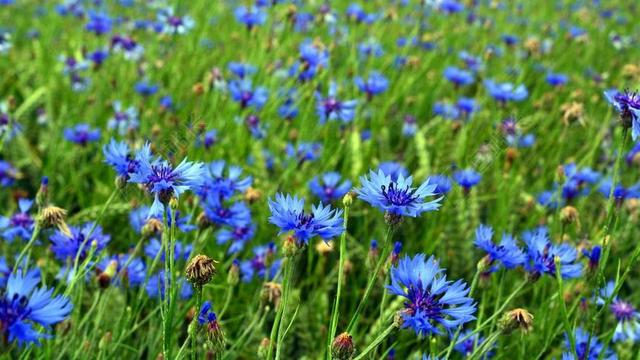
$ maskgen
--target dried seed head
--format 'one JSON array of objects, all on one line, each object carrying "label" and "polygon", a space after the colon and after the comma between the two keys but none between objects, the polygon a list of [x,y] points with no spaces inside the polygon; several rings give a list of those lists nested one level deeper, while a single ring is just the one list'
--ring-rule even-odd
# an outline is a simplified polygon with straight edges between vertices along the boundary
[{"label": "dried seed head", "polygon": [[523,333],[527,333],[532,330],[533,324],[533,315],[526,310],[521,308],[516,308],[505,313],[499,321],[498,326],[503,334],[509,334],[516,330],[520,329]]},{"label": "dried seed head", "polygon": [[195,255],[189,262],[186,267],[185,272],[187,280],[197,287],[200,287],[210,282],[212,278],[216,273],[215,262],[214,260],[205,255]]},{"label": "dried seed head", "polygon": [[574,222],[578,228],[579,226],[579,213],[577,209],[575,207],[571,206],[565,206],[565,207],[561,209],[560,218],[561,216],[561,220],[565,225],[574,224]]},{"label": "dried seed head", "polygon": [[163,229],[163,222],[156,218],[149,218],[146,222],[142,229],[142,234],[145,238],[149,238],[162,233]]},{"label": "dried seed head", "polygon": [[66,223],[65,219],[67,214],[67,210],[55,206],[49,205],[44,208],[38,220],[42,228],[48,228],[55,227],[57,228],[66,235],[71,236],[71,232]]},{"label": "dried seed head", "polygon": [[254,188],[250,187],[245,191],[245,200],[250,203],[254,203],[262,197],[262,193],[258,190]]},{"label": "dried seed head", "polygon": [[282,293],[282,288],[281,284],[273,282],[266,282],[263,286],[261,293],[261,301],[264,306],[270,306],[273,310],[277,308],[280,302]]}]

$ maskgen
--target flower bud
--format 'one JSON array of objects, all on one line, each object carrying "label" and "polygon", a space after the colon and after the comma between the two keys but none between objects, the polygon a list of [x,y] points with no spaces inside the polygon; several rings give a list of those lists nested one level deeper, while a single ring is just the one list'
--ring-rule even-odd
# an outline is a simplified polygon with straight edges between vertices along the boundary
[{"label": "flower bud", "polygon": [[355,352],[355,348],[353,342],[352,336],[348,332],[344,332],[339,335],[333,340],[331,348],[331,354],[334,359],[341,360],[350,360]]},{"label": "flower bud", "polygon": [[231,286],[236,286],[239,282],[240,276],[240,272],[239,263],[237,259],[234,259],[229,269],[227,277],[227,283]]},{"label": "flower bud", "polygon": [[98,280],[100,287],[104,289],[108,287],[110,285],[111,281],[115,276],[117,274],[117,270],[118,264],[116,260],[111,260],[113,261],[110,261],[106,268],[98,275]]},{"label": "flower bud", "polygon": [[262,305],[266,307],[267,306],[273,309],[277,308],[280,302],[282,294],[282,285],[274,282],[266,282],[263,286],[260,296]]},{"label": "flower bud", "polygon": [[170,200],[169,201],[169,205],[172,210],[176,210],[178,208],[179,204],[179,202],[177,198],[172,196]]},{"label": "flower bud", "polygon": [[577,209],[575,207],[571,206],[565,206],[565,207],[561,209],[560,217],[563,224],[568,225],[575,223],[577,228],[579,228],[580,224],[579,219],[579,213]]},{"label": "flower bud", "polygon": [[254,188],[250,187],[245,191],[245,192],[244,196],[246,201],[250,203],[254,203],[262,197],[262,193],[258,190]]},{"label": "flower bud", "polygon": [[521,308],[517,308],[504,313],[500,320],[498,322],[498,328],[503,334],[507,335],[518,329],[524,333],[528,333],[532,328],[533,324],[533,315],[526,310]]},{"label": "flower bud", "polygon": [[354,193],[350,191],[345,194],[342,200],[344,208],[345,207],[349,207],[353,204]]},{"label": "flower bud", "polygon": [[335,242],[331,241],[327,242],[323,240],[319,240],[315,247],[315,248],[317,252],[321,255],[326,255],[332,252],[334,243]]},{"label": "flower bud", "polygon": [[36,195],[36,203],[38,207],[38,208],[42,208],[47,205],[47,204],[49,200],[49,196],[48,185],[49,181],[48,177],[44,176],[41,180],[41,183],[38,191]]},{"label": "flower bud", "polygon": [[162,233],[163,229],[163,224],[159,219],[155,218],[149,218],[146,222],[144,226],[142,228],[141,232],[144,238],[150,238],[156,235],[160,235]]},{"label": "flower bud", "polygon": [[215,261],[205,255],[196,255],[190,260],[185,269],[185,273],[187,280],[191,283],[196,287],[200,287],[210,282],[212,278],[216,273],[216,270],[214,265]]},{"label": "flower bud", "polygon": [[270,339],[266,337],[262,339],[258,348],[257,355],[258,359],[262,360],[266,360],[268,356],[269,349],[271,344]]}]

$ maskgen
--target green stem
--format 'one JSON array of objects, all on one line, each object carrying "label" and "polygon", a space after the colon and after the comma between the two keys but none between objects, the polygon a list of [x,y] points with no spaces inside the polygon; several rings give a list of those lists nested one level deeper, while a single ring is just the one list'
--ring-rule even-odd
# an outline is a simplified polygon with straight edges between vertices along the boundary
[{"label": "green stem", "polygon": [[331,357],[331,344],[336,335],[338,322],[339,305],[344,279],[344,263],[347,251],[346,246],[347,228],[350,205],[346,205],[344,208],[344,231],[340,237],[339,252],[338,279],[335,299],[334,301],[329,334],[327,341],[327,349],[330,359]]},{"label": "green stem", "polygon": [[380,256],[372,273],[370,277],[364,294],[357,308],[350,321],[346,331],[349,333],[351,333],[356,324],[363,309],[369,297],[379,273],[382,267],[383,263],[387,260],[388,252],[389,245],[391,241],[393,231],[393,227],[389,226],[387,230],[385,238]]},{"label": "green stem", "polygon": [[575,353],[576,347],[574,336],[571,327],[569,320],[565,302],[563,294],[563,281],[561,273],[561,264],[560,260],[557,256],[554,260],[556,267],[556,278],[558,285],[558,299],[563,319],[563,323],[564,329],[569,341],[571,353]]},{"label": "green stem", "polygon": [[13,270],[14,271],[20,267],[21,261],[26,254],[30,249],[37,239],[39,235],[40,231],[40,227],[38,223],[36,221],[30,240],[20,253],[17,259],[14,267]]},{"label": "green stem", "polygon": [[366,355],[377,347],[383,341],[397,328],[396,325],[392,324],[386,329],[368,346],[356,357],[352,360],[357,360],[364,359]]},{"label": "green stem", "polygon": [[285,259],[285,267],[283,279],[282,281],[283,291],[281,302],[278,307],[277,313],[271,328],[268,354],[267,358],[268,360],[272,359],[274,344],[276,347],[276,352],[280,344],[275,344],[277,339],[283,314],[288,293],[287,292],[288,286],[291,281],[290,276],[293,265],[293,257],[289,257]]},{"label": "green stem", "polygon": [[[462,326],[459,326],[455,333],[453,338],[451,341],[446,353],[445,358],[447,359],[449,358],[454,347],[456,343],[462,329]],[[480,266],[478,266],[473,278],[471,286],[469,292],[468,296],[471,298],[476,288],[480,273],[482,272]]]},{"label": "green stem", "polygon": [[231,302],[233,295],[233,291],[234,287],[229,285],[226,290],[225,301],[222,309],[219,314],[218,318],[222,319],[228,308]]},{"label": "green stem", "polygon": [[198,317],[200,309],[202,302],[202,287],[198,286],[195,290],[196,290],[196,301],[195,310],[194,316],[192,320],[192,328],[189,335],[191,338],[191,360],[196,360],[197,356],[197,337]]},{"label": "green stem", "polygon": [[289,264],[287,264],[287,270],[285,273],[287,280],[284,286],[282,307],[282,311],[279,324],[277,331],[276,344],[276,349],[275,359],[279,360],[281,355],[282,345],[283,344],[285,335],[284,330],[284,322],[283,320],[286,315],[286,309],[287,309],[290,296],[291,287],[293,279],[293,271],[295,263],[295,256],[289,258]]},{"label": "green stem", "polygon": [[163,222],[162,245],[162,252],[164,259],[164,270],[163,279],[164,287],[160,294],[162,298],[162,320],[163,342],[163,346],[162,348],[164,359],[170,359],[169,354],[169,323],[168,314],[170,293],[171,295],[169,280],[169,276],[170,269],[169,262],[170,252],[168,242],[169,241],[167,232],[168,226],[166,211],[163,210]]}]

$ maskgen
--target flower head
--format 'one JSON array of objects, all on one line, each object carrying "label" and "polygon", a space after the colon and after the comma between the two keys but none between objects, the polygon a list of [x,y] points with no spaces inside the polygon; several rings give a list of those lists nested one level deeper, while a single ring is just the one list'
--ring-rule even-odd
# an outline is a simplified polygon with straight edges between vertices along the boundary
[{"label": "flower head", "polygon": [[40,271],[26,271],[20,268],[10,275],[0,298],[0,327],[9,342],[16,341],[19,346],[33,343],[39,345],[41,339],[51,338],[49,334],[40,332],[38,328],[34,328],[34,324],[44,327],[45,330],[68,317],[73,307],[68,298],[62,295],[53,295],[54,289],[36,288],[40,281]]},{"label": "flower head", "polygon": [[164,207],[172,197],[176,197],[188,190],[192,190],[196,189],[200,186],[203,172],[203,164],[196,162],[190,162],[185,159],[175,168],[168,162],[159,158],[154,159],[146,152],[139,152],[134,159],[140,164],[135,172],[131,173],[129,177],[130,182],[143,184],[146,188],[148,192],[154,196],[154,201],[149,212],[150,216],[153,214],[163,213]]},{"label": "flower head", "polygon": [[457,171],[453,174],[453,178],[465,191],[469,191],[473,187],[479,183],[482,177],[478,172],[473,169],[465,169]]},{"label": "flower head", "polygon": [[280,234],[291,231],[294,235],[297,242],[307,244],[309,239],[318,236],[327,241],[341,234],[344,230],[342,215],[343,210],[338,210],[332,209],[329,205],[325,206],[321,203],[312,207],[311,213],[304,212],[304,200],[294,196],[279,193],[275,195],[275,200],[269,199],[269,207],[271,214],[269,221],[280,228]]},{"label": "flower head", "polygon": [[14,240],[17,237],[26,240],[30,239],[33,231],[35,220],[29,213],[34,201],[27,199],[20,199],[18,202],[18,211],[9,217],[0,216],[0,233],[4,239],[10,242]]},{"label": "flower head", "polygon": [[627,90],[620,92],[616,90],[611,90],[604,93],[606,98],[611,105],[613,105],[616,110],[619,114],[620,118],[623,122],[623,126],[632,128],[632,136],[633,140],[636,140],[640,134],[640,95],[636,92],[631,92]]},{"label": "flower head", "polygon": [[342,101],[337,98],[337,86],[333,81],[329,87],[328,93],[326,97],[323,97],[318,91],[316,94],[317,103],[316,104],[316,112],[318,115],[322,124],[329,120],[339,120],[345,123],[352,121],[355,115],[355,111],[357,103],[357,100],[350,100]]},{"label": "flower head", "polygon": [[87,124],[79,124],[72,128],[68,128],[64,129],[64,136],[67,141],[73,142],[82,146],[86,146],[91,142],[99,141],[101,133],[99,129],[93,129]]},{"label": "flower head", "polygon": [[429,178],[421,185],[417,188],[411,187],[413,180],[411,176],[405,178],[401,173],[396,180],[392,180],[391,176],[386,175],[380,170],[376,173],[370,170],[369,179],[365,176],[361,177],[361,187],[355,190],[359,197],[375,207],[386,213],[401,216],[405,216],[416,217],[425,212],[437,210],[441,206],[440,202],[443,197],[428,201],[424,200],[428,197],[434,196],[437,185],[429,183]]},{"label": "flower head", "polygon": [[490,226],[480,225],[476,230],[476,238],[474,244],[479,248],[486,252],[490,263],[497,261],[503,264],[505,268],[511,269],[524,264],[525,256],[522,250],[517,246],[514,238],[508,234],[503,234],[501,242],[497,244],[492,241],[493,234],[493,230]]},{"label": "flower head", "polygon": [[[577,327],[574,332],[575,346],[575,353],[571,351],[572,346],[566,333],[565,336],[565,346],[568,350],[563,353],[562,360],[595,360],[599,359],[610,360],[616,360],[617,357],[613,351],[605,346],[595,335],[591,335],[581,327]],[[587,350],[589,354],[587,359]]]},{"label": "flower head", "polygon": [[108,234],[104,234],[101,226],[90,222],[85,224],[80,227],[69,226],[70,234],[66,234],[60,230],[56,230],[50,237],[51,245],[51,249],[57,259],[61,261],[65,261],[70,258],[73,260],[76,256],[80,255],[80,260],[84,260],[94,245],[96,254],[103,250],[109,242],[111,238]]},{"label": "flower head", "polygon": [[439,267],[438,263],[433,256],[426,260],[424,254],[419,254],[412,258],[407,256],[401,259],[398,264],[391,269],[391,285],[386,287],[391,293],[406,298],[404,308],[401,312],[403,320],[402,328],[411,328],[419,335],[428,336],[434,334],[442,334],[444,329],[449,332],[470,321],[476,319],[473,315],[476,309],[473,299],[468,297],[469,289],[466,284],[461,280],[453,282],[447,280],[443,269]]},{"label": "flower head", "polygon": [[309,187],[312,193],[318,197],[324,203],[329,203],[334,200],[341,199],[351,188],[351,181],[346,180],[340,183],[341,177],[339,173],[335,172],[328,172],[319,177],[314,177],[309,183]]},{"label": "flower head", "polygon": [[542,274],[547,274],[554,277],[556,276],[556,259],[558,259],[561,266],[560,270],[562,278],[567,279],[576,278],[581,276],[583,267],[577,260],[577,250],[569,244],[552,244],[546,228],[542,227],[537,229],[523,233],[523,240],[527,246],[526,253],[525,268],[532,276],[536,277]]},{"label": "flower head", "polygon": [[528,92],[524,85],[516,86],[510,83],[497,83],[492,80],[485,80],[484,84],[486,89],[489,93],[495,100],[500,102],[505,103],[509,101],[522,101],[528,97]]}]

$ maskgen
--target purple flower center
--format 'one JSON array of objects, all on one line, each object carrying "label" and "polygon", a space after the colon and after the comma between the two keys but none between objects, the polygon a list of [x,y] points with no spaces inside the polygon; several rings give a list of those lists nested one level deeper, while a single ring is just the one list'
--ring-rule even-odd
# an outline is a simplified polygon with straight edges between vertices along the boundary
[{"label": "purple flower center", "polygon": [[405,206],[410,204],[418,199],[418,196],[414,195],[417,189],[412,189],[408,186],[403,189],[399,189],[395,183],[391,182],[388,186],[381,185],[382,193],[389,203],[396,206]]},{"label": "purple flower center", "polygon": [[412,314],[419,312],[427,318],[437,320],[441,318],[442,307],[438,300],[439,300],[436,296],[432,296],[428,290],[421,289],[421,286],[417,287],[412,284],[408,289],[408,299],[411,301],[404,305],[414,313]]},{"label": "purple flower center", "polygon": [[314,219],[314,214],[305,214],[303,210],[296,218],[299,226],[306,226],[311,224]]},{"label": "purple flower center", "polygon": [[618,321],[629,321],[634,317],[635,311],[634,307],[630,303],[620,300],[616,300],[611,305],[611,310],[615,316]]},{"label": "purple flower center", "polygon": [[174,16],[170,16],[167,20],[168,24],[174,27],[178,27],[182,25],[183,23],[182,19],[180,17]]},{"label": "purple flower center", "polygon": [[33,223],[33,220],[30,215],[26,213],[21,212],[12,216],[10,220],[10,224],[15,227],[19,227],[26,228],[30,227]]}]

